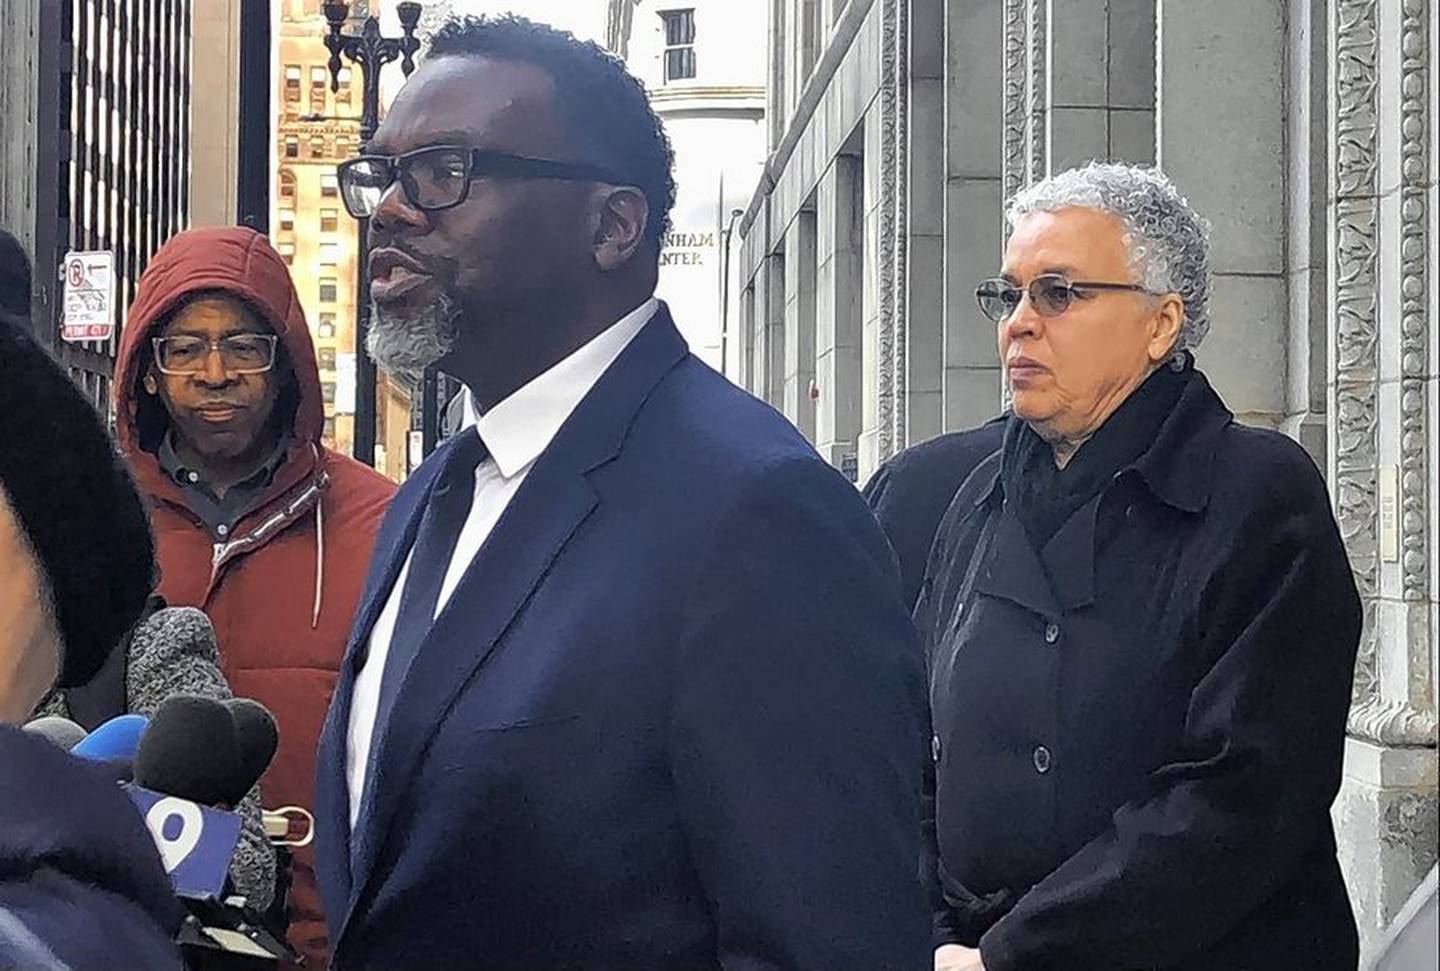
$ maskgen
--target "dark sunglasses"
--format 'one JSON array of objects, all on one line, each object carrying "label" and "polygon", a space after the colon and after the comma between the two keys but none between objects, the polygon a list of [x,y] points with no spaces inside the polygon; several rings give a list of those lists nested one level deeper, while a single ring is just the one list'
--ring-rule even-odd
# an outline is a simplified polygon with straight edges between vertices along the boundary
[{"label": "dark sunglasses", "polygon": [[1067,311],[1075,299],[1089,296],[1092,292],[1121,291],[1154,294],[1141,285],[1084,281],[1070,281],[1060,274],[1042,274],[1033,279],[1024,288],[1004,278],[989,279],[980,284],[975,291],[977,301],[984,315],[995,322],[1005,321],[1015,310],[1027,293],[1032,307],[1042,316],[1057,316]]},{"label": "dark sunglasses", "polygon": [[586,164],[534,158],[463,146],[431,146],[395,156],[362,155],[338,165],[338,182],[344,204],[352,217],[362,219],[373,217],[386,192],[398,181],[409,205],[418,210],[429,212],[452,208],[466,201],[471,181],[481,178],[549,179],[567,181],[588,181],[627,186],[630,182],[601,167]]}]

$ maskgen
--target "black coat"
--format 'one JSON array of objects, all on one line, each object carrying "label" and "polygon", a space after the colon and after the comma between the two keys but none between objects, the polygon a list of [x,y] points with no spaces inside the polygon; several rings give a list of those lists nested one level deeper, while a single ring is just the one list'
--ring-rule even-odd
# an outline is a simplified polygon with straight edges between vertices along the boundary
[{"label": "black coat", "polygon": [[1000,448],[1006,420],[1002,415],[974,429],[948,433],[906,449],[883,464],[864,486],[863,495],[886,535],[897,558],[906,606],[914,607],[935,533],[956,492],[979,463]]},{"label": "black coat", "polygon": [[111,780],[43,740],[0,725],[0,968],[48,969],[64,967],[80,971],[120,968],[178,969],[182,966],[173,941],[183,916],[153,842],[132,802]]},{"label": "black coat", "polygon": [[1309,457],[1287,437],[1237,425],[1202,375],[1193,373],[1151,447],[1068,520],[1038,553],[1005,496],[999,452],[977,467],[948,510],[930,558],[915,617],[929,655],[935,774],[926,809],[926,877],[932,891],[937,942],[979,943],[988,971],[1164,969],[1254,971],[1356,968],[1357,932],[1338,865],[1329,809],[1340,783],[1343,741],[1362,611],[1323,481]]}]

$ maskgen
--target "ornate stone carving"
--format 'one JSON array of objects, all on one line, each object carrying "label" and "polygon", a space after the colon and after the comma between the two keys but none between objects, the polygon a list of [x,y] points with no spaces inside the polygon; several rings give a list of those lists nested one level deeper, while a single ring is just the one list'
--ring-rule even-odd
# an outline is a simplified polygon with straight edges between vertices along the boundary
[{"label": "ornate stone carving", "polygon": [[909,47],[910,35],[909,0],[895,0],[895,155],[895,232],[894,355],[892,427],[889,455],[901,451],[909,443],[908,426],[909,409],[908,396],[908,291],[909,183],[910,177],[908,127],[910,96]]},{"label": "ornate stone carving", "polygon": [[1421,711],[1404,701],[1384,701],[1372,688],[1372,693],[1351,711],[1348,725],[1350,733],[1383,745],[1396,746],[1435,746],[1437,739],[1437,720],[1434,713]]},{"label": "ornate stone carving", "polygon": [[1413,872],[1416,877],[1424,874],[1436,863],[1437,805],[1432,793],[1402,792],[1384,808],[1380,839],[1387,846],[1407,849],[1410,855]]},{"label": "ornate stone carving", "polygon": [[[1430,129],[1427,65],[1429,52],[1426,0],[1404,0],[1401,34],[1401,133],[1400,160],[1401,182],[1401,457],[1400,492],[1402,596],[1406,602],[1425,603],[1428,591],[1427,486],[1432,433],[1427,429],[1426,374],[1428,357],[1426,320],[1430,269],[1434,256],[1428,237],[1427,188]],[[1411,644],[1411,663],[1418,662],[1428,676],[1429,644]]]},{"label": "ornate stone carving", "polygon": [[1335,423],[1331,475],[1339,522],[1365,609],[1365,622],[1357,662],[1351,730],[1369,736],[1373,727],[1363,716],[1365,709],[1377,703],[1375,598],[1378,593],[1377,471],[1378,451],[1376,428],[1378,382],[1377,259],[1378,204],[1377,195],[1377,74],[1378,44],[1376,0],[1338,0],[1331,12],[1331,193],[1330,230],[1333,261],[1330,332],[1335,373],[1330,404]]},{"label": "ornate stone carving", "polygon": [[1047,0],[1029,0],[1028,23],[1027,27],[1030,68],[1028,80],[1028,128],[1029,164],[1027,184],[1032,184],[1047,177],[1048,171],[1046,111],[1047,113],[1046,76],[1047,55],[1046,46],[1046,24]]},{"label": "ornate stone carving", "polygon": [[1027,57],[1027,0],[1005,0],[1004,21],[1003,106],[1002,168],[1004,197],[1007,201],[1026,184],[1027,164],[1026,146],[1027,128],[1027,96],[1030,79]]},{"label": "ornate stone carving", "polygon": [[881,135],[877,287],[878,307],[877,416],[876,440],[878,460],[883,461],[894,454],[896,347],[896,295],[897,135],[897,6],[904,0],[882,0],[880,117]]}]

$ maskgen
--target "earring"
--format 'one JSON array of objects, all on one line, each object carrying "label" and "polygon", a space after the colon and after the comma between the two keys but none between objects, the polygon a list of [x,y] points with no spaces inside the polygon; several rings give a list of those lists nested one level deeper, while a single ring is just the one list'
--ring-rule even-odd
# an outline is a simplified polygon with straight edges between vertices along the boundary
[{"label": "earring", "polygon": [[153,375],[147,375],[142,379],[142,384],[146,391],[152,396],[158,394],[158,385]]}]

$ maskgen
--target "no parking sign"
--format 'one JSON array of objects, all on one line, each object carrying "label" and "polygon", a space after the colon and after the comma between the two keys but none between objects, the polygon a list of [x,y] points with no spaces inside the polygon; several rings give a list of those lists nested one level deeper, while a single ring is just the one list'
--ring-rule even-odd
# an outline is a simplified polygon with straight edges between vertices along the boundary
[{"label": "no parking sign", "polygon": [[114,332],[114,301],[115,285],[113,267],[113,252],[108,251],[68,252],[63,265],[64,291],[61,337],[66,342],[108,341]]}]

